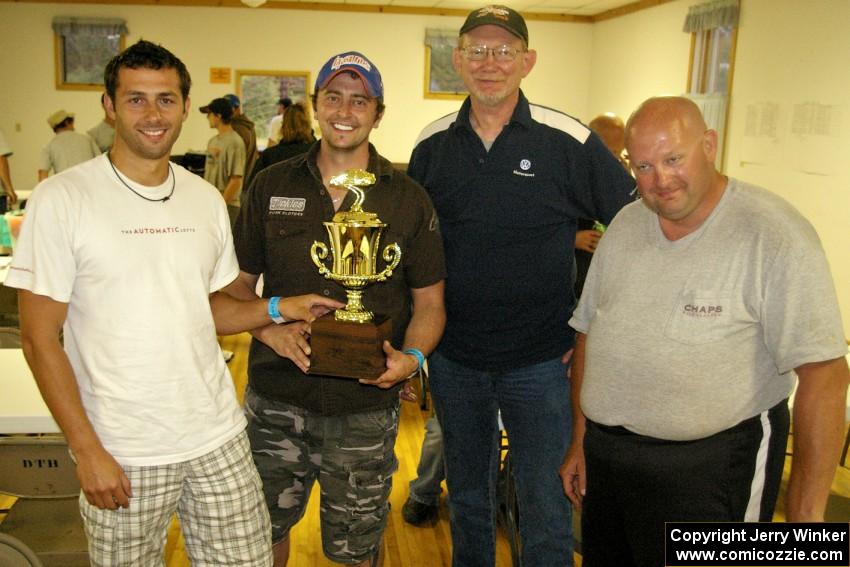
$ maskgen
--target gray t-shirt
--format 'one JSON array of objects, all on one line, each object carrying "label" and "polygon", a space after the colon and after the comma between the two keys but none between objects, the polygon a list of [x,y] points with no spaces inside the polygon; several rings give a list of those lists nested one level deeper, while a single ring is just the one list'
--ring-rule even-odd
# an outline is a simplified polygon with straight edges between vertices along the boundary
[{"label": "gray t-shirt", "polygon": [[55,174],[73,166],[93,158],[101,154],[93,139],[87,135],[70,130],[65,130],[56,134],[42,150],[39,162],[39,169],[50,172],[51,168]]},{"label": "gray t-shirt", "polygon": [[109,150],[114,142],[115,132],[115,128],[103,120],[99,124],[86,132],[95,142],[101,152],[105,152]]},{"label": "gray t-shirt", "polygon": [[[235,131],[231,130],[222,134],[218,134],[209,140],[207,151],[204,178],[222,193],[232,176],[242,176],[244,172],[246,155],[245,143]],[[226,204],[240,206],[241,189],[237,193],[236,198]]]},{"label": "gray t-shirt", "polygon": [[604,425],[621,426],[640,434],[674,441],[704,438],[756,415],[788,397],[794,380],[793,369],[803,364],[843,357],[847,352],[836,295],[827,262],[815,230],[794,208],[773,193],[730,178],[725,193],[713,212],[698,230],[677,241],[668,241],[661,232],[657,216],[640,201],[625,207],[610,225],[594,256],[581,299],[569,324],[588,337],[581,405],[588,418]]}]

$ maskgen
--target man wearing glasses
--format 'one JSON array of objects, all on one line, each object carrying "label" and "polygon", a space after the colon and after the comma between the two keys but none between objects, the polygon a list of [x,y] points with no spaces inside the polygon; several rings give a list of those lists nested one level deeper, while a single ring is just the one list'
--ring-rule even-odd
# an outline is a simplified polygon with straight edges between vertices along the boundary
[{"label": "man wearing glasses", "polygon": [[566,371],[575,333],[566,325],[574,306],[574,244],[577,218],[596,218],[607,224],[622,206],[630,202],[634,181],[596,135],[580,122],[560,112],[528,103],[519,86],[534,66],[537,52],[528,49],[528,29],[521,15],[505,6],[489,6],[471,12],[463,25],[452,60],[470,94],[459,111],[429,124],[420,136],[410,160],[409,174],[427,189],[435,205],[443,233],[447,264],[446,293],[447,323],[444,338],[430,360],[432,394],[444,434],[453,541],[453,566],[495,564],[494,487],[499,411],[508,434],[518,492],[523,565],[573,565],[570,509],[557,474],[571,437],[570,394]]}]

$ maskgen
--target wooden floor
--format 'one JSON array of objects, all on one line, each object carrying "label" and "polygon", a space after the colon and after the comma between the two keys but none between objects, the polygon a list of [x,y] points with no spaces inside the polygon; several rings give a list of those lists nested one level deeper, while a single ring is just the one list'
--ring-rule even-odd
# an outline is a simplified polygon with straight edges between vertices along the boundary
[{"label": "wooden floor", "polygon": [[[385,533],[385,567],[432,567],[449,566],[451,562],[451,543],[447,510],[444,501],[441,507],[439,521],[432,525],[418,527],[405,523],[401,516],[401,509],[407,497],[409,481],[416,477],[416,469],[424,433],[424,424],[428,416],[427,412],[420,411],[418,404],[403,403],[396,447],[399,468],[393,479],[393,488],[390,499],[392,507],[389,521]],[[321,567],[335,565],[324,557],[322,550],[319,517],[319,490],[315,486],[305,517],[292,531],[292,545],[289,567]],[[221,338],[222,347],[236,353],[229,364],[241,402],[247,379],[247,349],[250,337],[246,334]],[[166,552],[166,567],[188,567],[189,563],[176,520],[170,528]],[[497,567],[507,567],[511,566],[509,546],[503,534],[499,533],[497,544]]]},{"label": "wooden floor", "polygon": [[[411,526],[401,519],[401,509],[408,493],[408,483],[416,475],[415,471],[428,414],[419,410],[418,404],[404,403],[396,448],[400,468],[395,476],[391,498],[392,510],[385,536],[385,567],[441,567],[450,565],[451,545],[447,508],[442,504],[439,519],[435,524],[422,527]],[[293,529],[290,567],[322,567],[334,565],[322,555],[318,513],[318,494],[314,491],[305,518]],[[850,468],[838,467],[826,519],[832,521],[850,522]],[[234,351],[235,355],[229,364],[241,400],[247,378],[247,349],[249,337],[244,334],[221,339],[223,348]],[[169,529],[165,558],[167,567],[186,567],[190,566],[176,519]],[[509,547],[503,534],[499,531],[497,545],[497,567],[511,567]],[[784,521],[784,487],[773,519]],[[0,508],[6,508],[14,504],[14,498],[0,496]],[[790,461],[788,457],[782,485],[787,481]],[[575,563],[580,567],[580,556]]]}]

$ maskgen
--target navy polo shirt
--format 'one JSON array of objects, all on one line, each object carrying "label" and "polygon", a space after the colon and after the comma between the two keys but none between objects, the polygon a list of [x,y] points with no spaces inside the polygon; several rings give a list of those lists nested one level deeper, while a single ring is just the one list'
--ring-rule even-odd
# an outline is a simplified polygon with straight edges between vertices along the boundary
[{"label": "navy polo shirt", "polygon": [[410,159],[408,174],[426,188],[437,210],[444,242],[448,276],[446,280],[447,327],[438,352],[463,366],[488,371],[505,371],[561,357],[574,344],[574,333],[567,323],[576,302],[574,291],[574,246],[577,218],[598,219],[607,224],[623,206],[633,200],[634,181],[597,136],[577,120],[556,110],[530,104],[520,91],[519,104],[488,152],[469,122],[470,102],[468,97],[459,111],[436,121],[423,130]]}]

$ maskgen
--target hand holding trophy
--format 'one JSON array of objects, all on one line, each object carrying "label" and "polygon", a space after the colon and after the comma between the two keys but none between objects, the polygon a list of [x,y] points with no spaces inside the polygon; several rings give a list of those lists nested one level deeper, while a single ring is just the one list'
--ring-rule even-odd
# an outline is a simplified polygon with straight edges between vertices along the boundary
[{"label": "hand holding trophy", "polygon": [[[348,303],[344,308],[313,322],[311,334],[311,360],[310,373],[353,378],[375,378],[385,371],[386,360],[382,348],[383,341],[391,339],[392,323],[388,318],[377,319],[362,303],[363,289],[370,284],[383,281],[390,277],[401,260],[402,252],[397,243],[388,244],[380,253],[380,240],[386,225],[375,214],[361,209],[365,195],[361,188],[375,183],[375,176],[365,170],[351,169],[330,179],[331,185],[342,186],[355,193],[356,199],[349,211],[338,211],[332,221],[323,223],[328,233],[333,264],[330,269],[323,264],[329,253],[327,244],[317,241],[312,244],[310,254],[321,275],[345,287]],[[379,273],[376,260],[380,254],[386,265]]]}]

